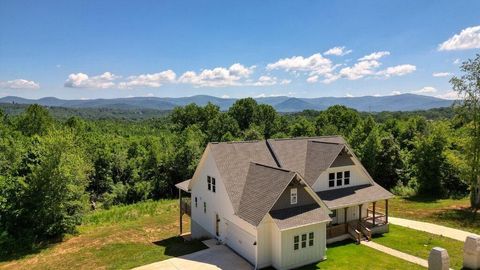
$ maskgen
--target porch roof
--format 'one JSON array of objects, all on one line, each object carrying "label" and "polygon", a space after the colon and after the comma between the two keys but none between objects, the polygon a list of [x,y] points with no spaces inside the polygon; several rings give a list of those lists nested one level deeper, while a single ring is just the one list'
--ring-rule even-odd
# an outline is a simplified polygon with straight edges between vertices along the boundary
[{"label": "porch roof", "polygon": [[270,212],[271,217],[280,230],[285,230],[317,223],[331,221],[331,219],[326,212],[318,205],[311,204],[313,205],[302,206],[284,209],[275,210]]},{"label": "porch roof", "polygon": [[186,192],[190,192],[189,188],[188,187],[191,180],[192,179],[188,179],[188,180],[183,181],[176,184],[175,187],[177,187],[177,188]]},{"label": "porch roof", "polygon": [[386,190],[378,184],[369,184],[365,185],[362,185],[344,188],[329,190],[321,191],[316,194],[322,199],[329,209],[336,209],[346,207],[353,205],[359,205],[364,203],[393,198],[393,194]]}]

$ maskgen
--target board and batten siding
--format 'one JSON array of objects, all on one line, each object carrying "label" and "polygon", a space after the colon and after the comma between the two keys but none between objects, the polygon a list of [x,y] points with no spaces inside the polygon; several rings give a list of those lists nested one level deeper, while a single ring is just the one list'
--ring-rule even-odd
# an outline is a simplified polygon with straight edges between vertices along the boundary
[{"label": "board and batten siding", "polygon": [[[334,189],[348,187],[360,185],[369,184],[371,183],[368,176],[359,166],[355,165],[350,166],[332,167],[328,169],[321,173],[319,177],[313,185],[312,188],[316,192],[327,190],[332,190]],[[346,171],[350,171],[350,184],[346,186],[342,185],[342,186],[329,187],[329,173],[345,172]]]},{"label": "board and batten siding", "polygon": [[[282,209],[302,206],[306,205],[317,204],[317,203],[307,191],[305,185],[300,183],[297,181],[292,181],[283,192],[277,201],[274,205],[271,210],[277,210]],[[291,204],[291,189],[296,187],[297,191],[297,204]]]},{"label": "board and batten siding", "polygon": [[[273,266],[278,269],[289,269],[313,263],[320,261],[325,259],[326,251],[326,223],[316,223],[318,224],[309,225],[297,228],[280,231],[276,236],[280,238],[278,247],[277,254],[280,258],[273,259]],[[308,246],[308,237],[307,240],[307,247],[302,249],[300,245],[299,250],[294,250],[294,236],[299,235],[301,244],[301,234],[309,234],[310,232],[314,233],[314,246]]]}]

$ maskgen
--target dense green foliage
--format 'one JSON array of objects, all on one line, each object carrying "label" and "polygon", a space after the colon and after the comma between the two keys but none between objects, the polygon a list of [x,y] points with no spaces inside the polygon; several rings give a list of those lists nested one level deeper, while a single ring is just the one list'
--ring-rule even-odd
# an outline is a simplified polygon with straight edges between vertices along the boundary
[{"label": "dense green foliage", "polygon": [[[81,223],[83,213],[89,209],[102,208],[152,199],[168,198],[177,194],[173,185],[192,176],[206,144],[211,141],[249,140],[305,136],[342,135],[349,143],[367,170],[379,184],[399,194],[408,195],[417,194],[436,197],[465,196],[471,189],[477,187],[471,177],[478,176],[478,168],[472,170],[472,164],[478,161],[478,125],[469,113],[459,114],[454,117],[440,117],[444,111],[440,111],[433,120],[420,115],[402,114],[367,114],[339,105],[333,106],[324,111],[309,111],[293,114],[279,114],[269,105],[259,104],[252,98],[237,100],[228,112],[222,112],[217,105],[209,104],[203,107],[192,104],[174,109],[168,116],[135,121],[115,119],[93,120],[74,116],[67,119],[53,118],[48,109],[35,105],[28,106],[22,114],[10,115],[0,111],[0,246],[16,247],[15,245],[26,247],[39,242],[74,232],[77,224]],[[460,82],[456,81],[457,88],[465,89]],[[473,106],[471,101],[462,105]]]}]

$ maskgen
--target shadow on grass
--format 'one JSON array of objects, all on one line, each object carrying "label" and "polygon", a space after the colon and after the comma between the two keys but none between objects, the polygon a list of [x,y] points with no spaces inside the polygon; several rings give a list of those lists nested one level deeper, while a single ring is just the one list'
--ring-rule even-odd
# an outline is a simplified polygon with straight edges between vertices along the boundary
[{"label": "shadow on grass", "polygon": [[43,250],[47,248],[51,247],[63,241],[63,237],[59,236],[50,240],[41,242],[33,242],[28,240],[20,239],[15,240],[11,240],[0,245],[0,262],[2,262],[14,260],[18,260],[30,255],[38,254]]},{"label": "shadow on grass", "polygon": [[422,203],[431,203],[436,202],[441,198],[437,198],[432,196],[418,195],[413,195],[415,196],[403,197],[401,198],[407,201]]},{"label": "shadow on grass", "polygon": [[437,219],[453,221],[466,226],[474,227],[480,227],[480,220],[478,217],[479,213],[475,213],[469,208],[462,208],[458,209],[450,209],[442,211],[433,214],[431,215]]},{"label": "shadow on grass", "polygon": [[168,256],[176,257],[188,254],[208,248],[199,240],[191,240],[187,241],[182,237],[176,236],[154,242],[152,243],[165,248],[164,254]]}]

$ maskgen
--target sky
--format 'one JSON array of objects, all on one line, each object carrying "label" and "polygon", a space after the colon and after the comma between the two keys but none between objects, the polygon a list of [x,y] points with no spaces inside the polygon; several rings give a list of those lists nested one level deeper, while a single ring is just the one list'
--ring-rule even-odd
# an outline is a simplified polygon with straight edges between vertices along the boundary
[{"label": "sky", "polygon": [[141,96],[174,97],[205,95],[234,98],[272,96],[316,97],[333,96],[341,97],[414,93],[445,98],[455,98],[448,80],[454,75],[461,75],[459,68],[462,62],[480,53],[480,1],[405,1],[209,1],[205,0],[185,1],[106,0],[48,1],[0,0],[0,96],[18,96],[28,98],[55,97],[65,99],[85,99]]}]

